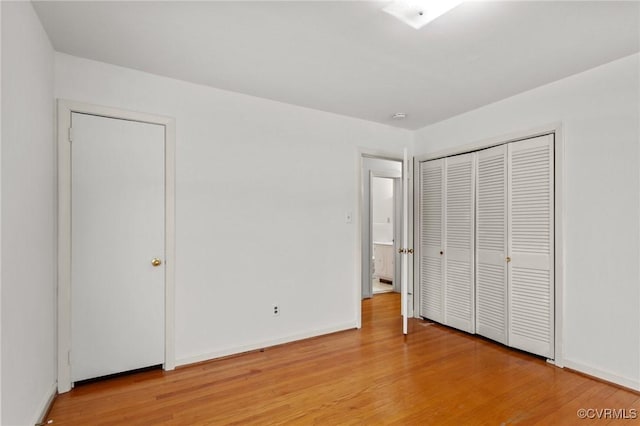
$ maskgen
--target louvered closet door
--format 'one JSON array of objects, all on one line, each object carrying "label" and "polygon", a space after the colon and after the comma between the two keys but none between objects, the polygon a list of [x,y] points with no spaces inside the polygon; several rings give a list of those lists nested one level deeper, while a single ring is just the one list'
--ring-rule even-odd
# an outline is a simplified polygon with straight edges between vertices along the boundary
[{"label": "louvered closet door", "polygon": [[439,322],[444,322],[443,279],[444,274],[443,265],[443,223],[444,160],[432,160],[421,164],[420,238],[421,243],[420,260],[420,316]]},{"label": "louvered closet door", "polygon": [[444,283],[445,299],[445,324],[471,333],[475,332],[474,321],[474,206],[475,154],[466,154],[447,158],[445,162],[446,167],[445,182],[445,239],[444,250],[445,278]]},{"label": "louvered closet door", "polygon": [[530,352],[550,358],[554,357],[554,263],[554,180],[553,135],[548,135],[523,141],[515,142],[508,145],[509,166],[508,174],[509,178],[508,216],[509,230],[509,254],[511,261],[508,265],[508,273],[510,286],[509,299],[509,345]]},{"label": "louvered closet door", "polygon": [[507,146],[503,145],[477,152],[476,237],[477,252],[476,263],[476,333],[507,345],[507,265],[506,261],[507,249]]}]

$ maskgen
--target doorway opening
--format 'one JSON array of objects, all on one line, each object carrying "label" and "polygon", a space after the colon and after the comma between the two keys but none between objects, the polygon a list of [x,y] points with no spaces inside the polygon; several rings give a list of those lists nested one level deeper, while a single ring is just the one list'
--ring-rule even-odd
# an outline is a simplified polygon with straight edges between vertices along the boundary
[{"label": "doorway opening", "polygon": [[[393,215],[396,219],[393,223],[393,238],[391,242],[393,266],[388,268],[393,270],[391,284],[395,287],[401,303],[400,315],[402,320],[402,331],[404,335],[408,334],[408,318],[413,316],[413,259],[412,237],[413,230],[412,199],[413,195],[411,179],[412,170],[407,148],[403,148],[403,156],[387,155],[376,153],[360,153],[359,184],[361,197],[359,205],[360,233],[360,248],[359,252],[360,262],[360,300],[365,301],[357,305],[358,319],[357,325],[359,329],[362,323],[362,303],[373,297],[373,278],[375,271],[372,200],[372,183],[374,178],[385,178],[393,180]],[[385,293],[381,296],[392,296],[396,294],[392,291]],[[389,216],[382,216],[382,223],[386,223]]]},{"label": "doorway opening", "polygon": [[399,234],[401,227],[397,225],[401,219],[401,199],[400,188],[401,182],[400,178],[379,177],[374,173],[371,179],[371,203],[372,283],[372,296],[389,292],[400,293],[399,272],[400,265],[395,260],[395,242],[400,240]]},{"label": "doorway opening", "polygon": [[362,299],[367,299],[372,297],[376,294],[401,291],[401,264],[399,250],[401,246],[402,216],[402,161],[396,160],[379,158],[363,157],[362,178],[362,187],[363,205],[361,222],[362,226],[362,257],[361,261],[362,279]]}]

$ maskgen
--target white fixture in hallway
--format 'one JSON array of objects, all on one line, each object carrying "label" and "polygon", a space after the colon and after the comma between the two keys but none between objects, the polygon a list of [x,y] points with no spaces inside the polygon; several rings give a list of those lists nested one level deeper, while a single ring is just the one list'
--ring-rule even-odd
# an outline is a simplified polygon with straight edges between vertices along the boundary
[{"label": "white fixture in hallway", "polygon": [[406,24],[416,29],[420,29],[429,23],[462,3],[460,0],[396,0],[381,10],[395,17]]},{"label": "white fixture in hallway", "polygon": [[379,294],[391,292],[393,291],[393,287],[391,283],[382,282],[378,279],[373,279],[372,283],[373,289],[373,294]]}]

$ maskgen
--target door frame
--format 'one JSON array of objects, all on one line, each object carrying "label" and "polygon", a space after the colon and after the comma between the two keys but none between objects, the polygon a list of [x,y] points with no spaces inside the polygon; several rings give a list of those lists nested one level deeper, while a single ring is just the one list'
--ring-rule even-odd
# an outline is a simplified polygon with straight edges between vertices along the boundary
[{"label": "door frame", "polygon": [[[565,238],[565,210],[563,198],[565,183],[563,126],[561,122],[555,122],[526,130],[488,138],[460,146],[414,157],[413,170],[415,189],[413,197],[414,201],[414,215],[416,222],[414,229],[415,259],[420,259],[420,197],[422,192],[420,174],[420,163],[430,160],[466,153],[550,134],[554,134],[554,209],[554,227],[555,231],[554,240],[554,310],[555,314],[554,335],[554,359],[546,361],[559,367],[564,367],[563,337],[564,313],[564,292],[565,270],[564,266]],[[414,261],[414,276],[420,282],[420,266],[419,261]],[[420,291],[416,291],[415,306],[421,306]],[[419,317],[419,312],[416,308],[414,316]]]},{"label": "door frame", "polygon": [[71,113],[79,113],[117,119],[160,125],[165,127],[165,162],[164,166],[165,184],[165,289],[164,359],[163,370],[173,370],[175,366],[175,330],[174,326],[175,304],[174,298],[175,278],[175,118],[149,114],[61,99],[57,100],[58,202],[58,286],[57,318],[58,343],[57,378],[58,392],[63,393],[71,390],[71,368],[70,361],[71,339],[71,148]]},{"label": "door frame", "polygon": [[[362,218],[365,211],[363,190],[364,186],[363,178],[364,162],[364,158],[370,158],[403,162],[403,156],[402,152],[393,152],[359,147],[355,149],[356,174],[355,178],[357,199],[357,206],[355,214],[353,216],[356,227],[355,232],[355,260],[357,264],[355,272],[354,292],[354,296],[356,312],[356,328],[361,328],[362,324],[362,272],[363,241],[364,236]],[[413,182],[413,161],[409,161],[407,174],[408,180],[408,205],[409,248],[412,248],[414,243],[413,238],[414,233],[413,228],[414,212],[413,203],[414,199]],[[409,318],[414,316],[415,297],[414,286],[414,269],[411,265],[414,256],[411,255],[407,276],[408,288],[409,293],[407,310]]]}]

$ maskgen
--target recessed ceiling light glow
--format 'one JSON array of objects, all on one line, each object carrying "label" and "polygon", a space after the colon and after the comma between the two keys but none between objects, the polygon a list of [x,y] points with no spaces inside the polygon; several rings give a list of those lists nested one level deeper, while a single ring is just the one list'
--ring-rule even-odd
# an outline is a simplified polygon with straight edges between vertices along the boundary
[{"label": "recessed ceiling light glow", "polygon": [[462,3],[462,0],[395,0],[384,8],[382,10],[414,28],[418,29]]},{"label": "recessed ceiling light glow", "polygon": [[403,119],[407,117],[407,114],[402,112],[397,112],[399,113],[394,113],[392,116],[393,119],[399,120]]}]

